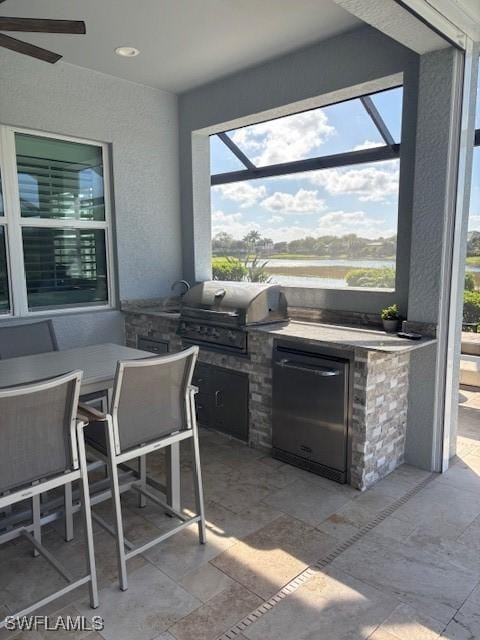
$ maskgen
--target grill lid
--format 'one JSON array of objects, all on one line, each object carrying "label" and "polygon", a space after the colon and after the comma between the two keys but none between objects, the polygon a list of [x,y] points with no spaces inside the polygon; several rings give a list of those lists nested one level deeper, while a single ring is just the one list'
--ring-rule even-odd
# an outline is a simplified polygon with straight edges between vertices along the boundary
[{"label": "grill lid", "polygon": [[183,297],[181,310],[182,316],[194,314],[204,317],[210,316],[210,320],[225,318],[240,324],[249,324],[274,321],[287,318],[287,303],[279,285],[263,283],[213,281],[206,281],[193,286]]},{"label": "grill lid", "polygon": [[243,310],[247,309],[255,298],[260,294],[268,290],[279,290],[278,286],[264,283],[236,282],[235,283],[223,281],[207,281],[193,286],[183,297],[183,304],[188,307],[195,308],[219,310]]}]

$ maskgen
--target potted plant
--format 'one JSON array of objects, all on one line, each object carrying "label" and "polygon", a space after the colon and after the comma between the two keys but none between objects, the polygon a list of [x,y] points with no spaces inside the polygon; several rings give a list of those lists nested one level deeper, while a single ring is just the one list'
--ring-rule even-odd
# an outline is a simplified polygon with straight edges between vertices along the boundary
[{"label": "potted plant", "polygon": [[381,312],[381,316],[385,332],[390,333],[395,333],[397,332],[400,319],[399,312],[397,303],[392,305],[384,308]]}]

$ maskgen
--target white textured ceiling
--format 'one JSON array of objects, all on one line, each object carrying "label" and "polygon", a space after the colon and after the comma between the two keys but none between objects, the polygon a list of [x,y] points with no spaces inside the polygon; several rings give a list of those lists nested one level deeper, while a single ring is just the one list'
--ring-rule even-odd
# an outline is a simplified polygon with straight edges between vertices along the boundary
[{"label": "white textured ceiling", "polygon": [[449,46],[447,41],[442,38],[412,14],[407,11],[394,0],[334,0],[337,4],[354,15],[416,52],[422,54]]},{"label": "white textured ceiling", "polygon": [[[465,47],[467,36],[475,41],[480,41],[480,0],[333,0],[340,6],[353,15],[420,54],[426,53],[450,46],[451,41],[461,47]],[[446,37],[440,37],[440,33]]]},{"label": "white textured ceiling", "polygon": [[[0,15],[9,16],[67,19],[82,19],[86,21],[87,35],[10,34],[62,54],[64,61],[158,88],[179,92],[192,88],[241,69],[267,60],[301,47],[355,28],[363,23],[330,0],[34,0],[6,0],[0,7]],[[133,46],[141,50],[141,56],[129,59],[119,58],[113,51],[117,46]]]}]

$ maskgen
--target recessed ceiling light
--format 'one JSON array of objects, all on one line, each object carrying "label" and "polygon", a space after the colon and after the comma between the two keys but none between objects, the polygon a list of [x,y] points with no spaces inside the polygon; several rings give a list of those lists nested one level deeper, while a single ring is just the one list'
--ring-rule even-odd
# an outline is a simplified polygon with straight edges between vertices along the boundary
[{"label": "recessed ceiling light", "polygon": [[122,46],[115,49],[115,53],[120,56],[125,57],[134,57],[138,55],[139,55],[140,51],[137,49],[133,47],[127,46]]}]

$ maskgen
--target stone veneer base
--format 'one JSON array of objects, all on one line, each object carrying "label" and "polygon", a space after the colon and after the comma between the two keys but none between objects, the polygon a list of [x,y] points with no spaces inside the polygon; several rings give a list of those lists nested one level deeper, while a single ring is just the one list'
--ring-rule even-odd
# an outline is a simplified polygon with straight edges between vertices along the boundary
[{"label": "stone veneer base", "polygon": [[[364,491],[403,463],[407,422],[409,365],[410,353],[384,353],[356,348],[348,351],[353,354],[353,393],[351,422],[349,432],[349,446],[351,450],[350,485]],[[249,413],[249,446],[269,453],[272,446],[272,356],[274,336],[266,332],[252,331],[249,335],[249,357],[244,357],[201,349],[199,361],[247,373],[250,381]],[[127,346],[137,347],[137,336],[168,342],[170,351],[174,352],[182,348],[182,342],[176,334],[177,319],[139,312],[125,312],[126,336]]]}]

